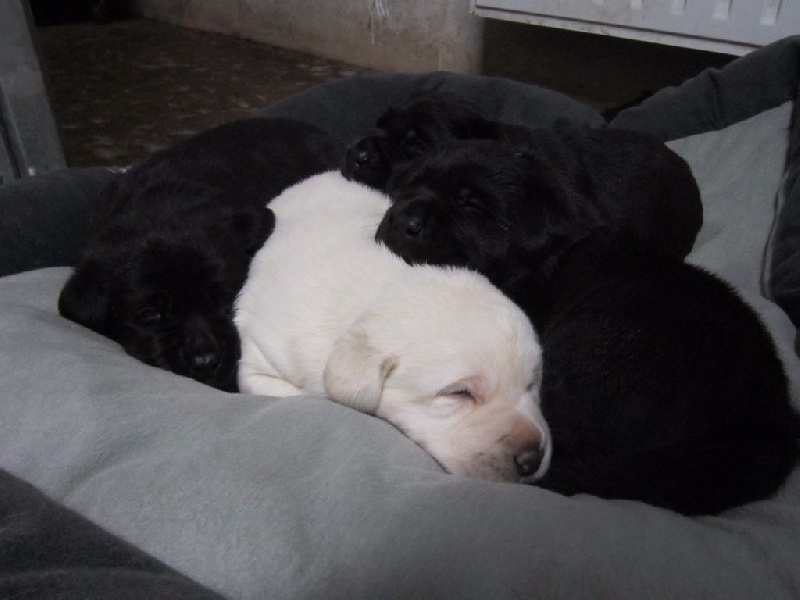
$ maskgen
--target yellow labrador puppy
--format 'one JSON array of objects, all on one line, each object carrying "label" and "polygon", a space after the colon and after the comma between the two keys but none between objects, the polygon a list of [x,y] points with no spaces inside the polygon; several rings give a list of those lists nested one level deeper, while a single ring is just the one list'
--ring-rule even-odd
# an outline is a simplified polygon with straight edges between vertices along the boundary
[{"label": "yellow labrador puppy", "polygon": [[242,354],[239,365],[239,383],[241,391],[275,396],[323,394],[344,405],[389,421],[434,457],[448,471],[487,480],[514,481],[542,477],[549,463],[551,448],[549,432],[540,411],[541,351],[535,332],[523,312],[479,274],[461,269],[409,265],[374,240],[375,231],[391,201],[380,192],[347,180],[337,172],[327,172],[294,185],[269,204],[276,217],[276,230],[254,257],[247,280],[237,302],[235,320],[241,338]]}]

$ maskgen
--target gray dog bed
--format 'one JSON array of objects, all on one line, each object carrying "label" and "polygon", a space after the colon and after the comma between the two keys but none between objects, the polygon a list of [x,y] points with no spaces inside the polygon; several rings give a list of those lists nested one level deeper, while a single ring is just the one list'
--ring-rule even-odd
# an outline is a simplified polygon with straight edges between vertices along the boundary
[{"label": "gray dog bed", "polygon": [[[0,466],[195,580],[231,598],[470,598],[787,599],[800,597],[800,471],[796,470],[777,496],[712,517],[688,518],[635,502],[602,500],[586,495],[566,498],[532,487],[469,480],[444,473],[430,457],[386,423],[318,398],[278,399],[220,392],[187,379],[137,363],[112,342],[58,316],[56,298],[86,237],[86,216],[100,186],[112,176],[104,169],[71,170],[0,187],[0,273]],[[762,317],[775,338],[791,380],[795,404],[800,408],[800,361],[794,351],[796,324],[800,321],[800,187],[796,185],[798,136],[794,111],[800,61],[800,38],[789,38],[654,96],[639,106],[621,112],[610,125],[655,132],[690,163],[702,191],[706,221],[690,258],[734,284]],[[358,77],[319,87],[267,108],[266,114],[301,118],[328,129],[348,141],[368,131],[383,107],[415,90],[438,86],[469,96],[495,118],[538,126],[565,116],[598,127],[606,125],[595,111],[550,91],[503,80],[439,74]]]}]

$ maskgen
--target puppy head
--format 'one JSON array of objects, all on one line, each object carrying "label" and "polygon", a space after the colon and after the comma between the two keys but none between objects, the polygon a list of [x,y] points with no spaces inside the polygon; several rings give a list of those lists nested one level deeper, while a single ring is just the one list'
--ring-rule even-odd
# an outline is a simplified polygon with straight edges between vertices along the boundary
[{"label": "puppy head", "polygon": [[[127,225],[109,227],[93,240],[60,294],[59,310],[62,315],[118,342],[128,354],[148,364],[186,376],[226,391],[236,391],[236,367],[239,356],[238,335],[232,321],[233,302],[244,281],[255,241],[247,235],[237,238],[235,232],[244,228],[249,230],[255,226],[240,213],[232,213],[218,219],[206,229],[193,227],[186,223],[186,230],[130,230]],[[270,212],[262,231],[271,230],[272,216]]]},{"label": "puppy head", "polygon": [[349,179],[383,190],[396,166],[433,150],[449,141],[457,139],[491,139],[499,137],[498,124],[485,118],[478,107],[458,95],[445,92],[433,91],[415,94],[403,102],[389,108],[377,121],[380,133],[360,139],[348,149],[342,172]]},{"label": "puppy head", "polygon": [[324,375],[325,389],[333,400],[389,421],[434,457],[449,472],[489,480],[516,481],[521,478],[538,479],[547,470],[551,449],[549,431],[539,409],[539,389],[541,378],[541,352],[535,333],[524,314],[480,275],[467,271],[417,267],[384,289],[380,297],[336,343]]},{"label": "puppy head", "polygon": [[378,190],[383,190],[391,175],[395,165],[407,160],[404,155],[400,146],[385,135],[379,134],[365,137],[357,141],[347,149],[342,174],[349,180],[359,182]]},{"label": "puppy head", "polygon": [[[451,143],[439,151],[422,157],[400,168],[389,182],[387,192],[394,202],[377,229],[376,238],[409,263],[463,266],[479,271],[495,282],[503,279],[496,273],[519,266],[515,259],[525,261],[524,268],[546,268],[562,242],[574,235],[567,189],[559,179],[558,171],[539,156],[499,141],[475,140]],[[541,257],[541,265],[530,259]]]}]

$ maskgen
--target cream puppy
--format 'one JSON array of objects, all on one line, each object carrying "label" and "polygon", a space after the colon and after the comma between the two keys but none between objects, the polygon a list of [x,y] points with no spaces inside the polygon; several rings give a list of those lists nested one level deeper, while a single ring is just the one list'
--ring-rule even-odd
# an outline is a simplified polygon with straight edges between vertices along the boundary
[{"label": "cream puppy", "polygon": [[542,351],[526,315],[482,276],[462,269],[410,266],[374,240],[375,231],[391,201],[381,193],[345,179],[337,171],[314,176],[290,188],[269,204],[276,217],[276,230],[254,258],[236,306],[235,322],[241,338],[242,353],[239,365],[239,383],[241,391],[276,396],[322,393],[342,404],[389,421],[428,452],[448,471],[487,480],[515,481],[524,476],[533,481],[546,472],[551,450],[549,431],[538,407]]}]

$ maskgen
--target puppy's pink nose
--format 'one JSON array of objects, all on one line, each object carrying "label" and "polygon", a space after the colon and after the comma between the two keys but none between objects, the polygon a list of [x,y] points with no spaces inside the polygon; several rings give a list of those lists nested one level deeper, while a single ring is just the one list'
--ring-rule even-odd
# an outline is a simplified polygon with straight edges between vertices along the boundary
[{"label": "puppy's pink nose", "polygon": [[543,454],[539,446],[524,449],[515,455],[515,461],[517,472],[520,478],[524,478],[529,477],[535,473],[539,467],[543,458]]},{"label": "puppy's pink nose", "polygon": [[514,450],[515,467],[520,478],[529,477],[536,473],[544,457],[542,431],[527,419],[520,417],[515,420],[510,433],[509,438]]}]

